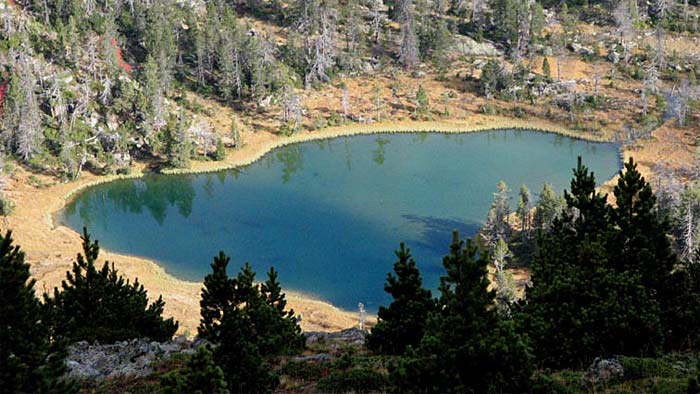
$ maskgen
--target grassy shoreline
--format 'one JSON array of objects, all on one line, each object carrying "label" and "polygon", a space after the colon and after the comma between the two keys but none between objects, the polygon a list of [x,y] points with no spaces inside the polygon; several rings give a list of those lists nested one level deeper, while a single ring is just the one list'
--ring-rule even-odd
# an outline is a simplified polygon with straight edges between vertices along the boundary
[{"label": "grassy shoreline", "polygon": [[[278,136],[263,132],[244,135],[244,146],[228,152],[228,158],[223,161],[192,162],[192,168],[163,171],[169,175],[206,173],[244,167],[253,163],[274,149],[293,144],[356,135],[402,133],[467,133],[511,129],[559,134],[567,137],[595,142],[613,142],[608,139],[583,132],[577,132],[555,124],[541,120],[512,119],[498,116],[477,115],[467,120],[449,120],[418,122],[397,121],[368,124],[356,123],[314,131],[303,131],[287,137]],[[153,298],[162,293],[167,304],[166,314],[174,316],[182,322],[180,332],[194,332],[198,318],[198,294],[201,283],[182,280],[171,275],[158,262],[137,256],[115,253],[104,250],[101,260],[107,258],[116,263],[118,268],[128,277],[137,277],[146,287]],[[70,246],[75,254],[79,249],[79,233],[57,222],[57,216],[70,200],[83,190],[96,185],[121,179],[134,179],[146,175],[145,166],[139,163],[134,166],[128,175],[85,176],[74,182],[56,185],[38,191],[55,201],[47,206],[37,201],[38,208],[48,217],[49,235],[56,242],[59,234],[70,234],[70,242],[62,241],[66,246]],[[303,315],[304,328],[308,330],[335,330],[356,324],[356,313],[338,308],[329,303],[311,296],[292,291],[288,295],[291,307]],[[62,260],[61,264],[42,263],[43,268],[34,273],[45,287],[51,288],[60,284],[60,276],[55,273],[68,263]],[[49,245],[29,245],[29,258],[35,260],[36,255],[46,254]],[[16,233],[20,246],[24,237],[32,238],[32,234],[24,234],[22,229]],[[21,208],[11,222],[24,220]],[[18,206],[26,206],[29,200],[18,200]],[[169,304],[173,299],[177,305]]]}]

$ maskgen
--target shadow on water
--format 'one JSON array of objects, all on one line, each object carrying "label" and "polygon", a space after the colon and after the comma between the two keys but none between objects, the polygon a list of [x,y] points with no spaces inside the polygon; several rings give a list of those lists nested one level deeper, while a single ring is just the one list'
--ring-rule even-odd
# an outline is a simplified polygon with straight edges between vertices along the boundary
[{"label": "shadow on water", "polygon": [[476,222],[466,222],[453,219],[428,216],[423,216],[411,214],[401,215],[406,220],[413,226],[418,226],[420,229],[420,238],[415,240],[410,240],[414,245],[438,254],[446,253],[449,244],[452,238],[452,231],[457,230],[462,238],[475,236],[482,225]]}]

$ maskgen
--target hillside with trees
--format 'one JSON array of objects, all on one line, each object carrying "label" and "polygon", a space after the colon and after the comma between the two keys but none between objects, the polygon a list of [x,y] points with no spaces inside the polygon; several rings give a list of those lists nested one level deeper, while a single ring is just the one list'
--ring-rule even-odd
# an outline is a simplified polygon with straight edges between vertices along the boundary
[{"label": "hillside with trees", "polygon": [[245,144],[245,134],[265,131],[277,136],[342,124],[399,120],[466,119],[477,114],[546,119],[589,134],[635,143],[648,139],[655,129],[671,127],[679,148],[692,155],[698,123],[698,49],[695,43],[700,9],[693,1],[655,0],[648,5],[633,1],[569,3],[533,2],[512,0],[434,1],[263,1],[62,1],[56,2],[11,0],[0,3],[0,61],[1,137],[5,155],[35,172],[72,180],[86,170],[101,174],[128,172],[134,160],[150,163],[156,167],[188,167],[191,160],[222,160],[231,148]]},{"label": "hillside with trees", "polygon": [[[13,244],[11,232],[0,238],[0,341],[0,383],[7,392],[116,393],[127,389],[145,393],[243,393],[448,392],[623,393],[628,392],[697,393],[699,368],[700,271],[697,250],[690,260],[675,252],[673,230],[652,186],[640,174],[633,159],[628,160],[613,190],[617,203],[612,206],[595,186],[595,177],[579,159],[568,190],[560,198],[543,192],[532,213],[541,219],[530,242],[525,228],[510,227],[511,215],[499,215],[508,188],[501,183],[488,217],[493,227],[507,230],[492,233],[495,243],[484,242],[489,226],[477,238],[462,240],[456,231],[442,263],[444,270],[436,298],[422,285],[421,274],[407,246],[399,245],[393,272],[387,275],[385,290],[393,297],[390,305],[380,308],[377,324],[368,332],[358,328],[338,334],[302,332],[293,309],[289,311],[277,272],[270,268],[266,280],[260,283],[247,262],[233,278],[226,271],[231,260],[222,252],[215,257],[201,291],[201,316],[198,338],[187,351],[151,357],[147,363],[157,366],[146,373],[134,368],[103,378],[75,361],[76,348],[94,351],[105,341],[146,339],[166,342],[173,337],[178,323],[162,317],[163,300],[150,303],[138,280],[131,284],[106,262],[101,270],[95,268],[100,246],[85,233],[83,248],[61,288],[37,298],[21,248]],[[529,261],[533,280],[521,296],[505,296],[506,262],[517,258]],[[149,353],[148,346],[173,347],[172,343],[116,342],[120,347],[140,346],[132,360]],[[535,242],[534,251],[521,247],[510,253],[508,243]],[[521,189],[521,203],[527,190]],[[129,361],[112,359],[119,364]]]}]

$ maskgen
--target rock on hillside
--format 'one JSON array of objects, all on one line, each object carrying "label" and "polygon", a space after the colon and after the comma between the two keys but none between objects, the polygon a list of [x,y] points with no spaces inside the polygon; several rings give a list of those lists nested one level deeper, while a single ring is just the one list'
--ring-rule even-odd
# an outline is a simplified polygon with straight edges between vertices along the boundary
[{"label": "rock on hillside", "polygon": [[[68,354],[65,362],[68,368],[68,376],[73,378],[82,379],[101,380],[106,378],[131,377],[143,377],[152,373],[156,362],[166,360],[177,354],[193,354],[198,347],[208,345],[208,341],[197,339],[193,341],[182,336],[167,342],[153,342],[146,339],[136,339],[103,345],[99,344],[92,345],[85,341],[75,343],[68,347]],[[348,345],[363,346],[367,331],[353,328],[335,332],[305,332],[307,346],[318,344],[327,345],[333,350]],[[326,359],[328,355],[318,355],[304,356],[315,361]]]},{"label": "rock on hillside", "polygon": [[499,50],[491,43],[485,40],[478,42],[470,37],[466,36],[457,35],[452,48],[461,55],[481,57],[499,57],[503,56],[503,52]]},{"label": "rock on hillside", "polygon": [[68,355],[65,361],[68,368],[68,376],[80,379],[100,379],[129,376],[138,377],[146,376],[153,372],[153,365],[155,361],[166,360],[178,353],[191,354],[199,347],[209,343],[202,340],[189,341],[184,337],[179,337],[171,341],[161,343],[149,341],[145,339],[135,339],[107,345],[96,344],[92,345],[84,341],[78,342],[68,347]]},{"label": "rock on hillside", "polygon": [[305,332],[304,334],[306,338],[306,345],[309,346],[319,343],[329,345],[334,348],[340,345],[363,345],[368,331],[357,328],[351,328],[335,332]]}]

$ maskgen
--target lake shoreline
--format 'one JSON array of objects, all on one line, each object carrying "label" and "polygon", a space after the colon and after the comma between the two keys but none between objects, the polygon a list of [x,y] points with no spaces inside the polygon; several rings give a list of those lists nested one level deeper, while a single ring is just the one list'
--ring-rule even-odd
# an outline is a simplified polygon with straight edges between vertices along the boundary
[{"label": "lake shoreline", "polygon": [[[16,213],[6,219],[3,227],[13,229],[15,240],[25,251],[32,268],[32,274],[38,281],[37,291],[42,291],[59,285],[70,265],[72,258],[80,249],[80,235],[70,228],[57,222],[56,216],[77,193],[91,186],[120,179],[138,178],[148,174],[143,163],[136,163],[128,175],[99,176],[88,174],[73,182],[53,185],[40,190],[20,181],[13,184],[10,194],[17,203]],[[513,119],[495,116],[476,115],[468,120],[450,120],[419,122],[389,122],[366,124],[355,123],[321,130],[300,132],[288,137],[277,136],[267,132],[247,133],[243,135],[243,146],[229,151],[225,161],[192,161],[192,168],[162,171],[166,174],[192,174],[213,172],[244,167],[253,163],[274,149],[291,144],[364,134],[403,133],[466,133],[507,129],[553,133],[577,139],[595,142],[614,142],[607,139],[583,132],[576,132],[555,124],[541,120]],[[166,302],[166,315],[174,317],[181,322],[180,332],[192,335],[195,331],[199,318],[199,294],[202,283],[181,280],[169,274],[158,262],[136,256],[130,256],[103,250],[99,261],[113,261],[122,274],[130,278],[137,277],[149,292],[150,298],[155,299],[160,293]],[[308,331],[332,331],[353,326],[357,324],[357,313],[340,309],[328,303],[297,292],[288,291],[289,306],[302,315],[302,326]],[[621,150],[620,155],[621,159],[627,155]]]}]

